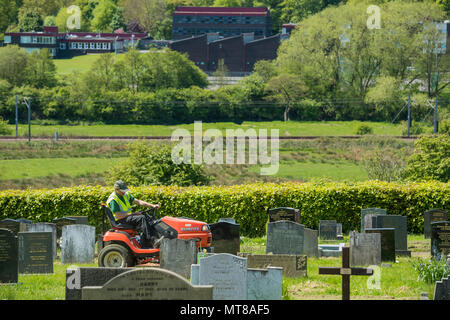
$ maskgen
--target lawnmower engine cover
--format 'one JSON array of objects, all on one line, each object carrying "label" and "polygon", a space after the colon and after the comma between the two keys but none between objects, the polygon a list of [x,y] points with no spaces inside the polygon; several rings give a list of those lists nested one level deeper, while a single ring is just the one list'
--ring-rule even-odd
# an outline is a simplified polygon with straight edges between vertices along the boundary
[{"label": "lawnmower engine cover", "polygon": [[180,239],[197,239],[197,247],[207,248],[211,246],[212,242],[212,235],[208,224],[207,223],[183,217],[174,217],[166,216],[156,221],[153,227],[159,234],[159,235],[169,239],[179,238]]}]

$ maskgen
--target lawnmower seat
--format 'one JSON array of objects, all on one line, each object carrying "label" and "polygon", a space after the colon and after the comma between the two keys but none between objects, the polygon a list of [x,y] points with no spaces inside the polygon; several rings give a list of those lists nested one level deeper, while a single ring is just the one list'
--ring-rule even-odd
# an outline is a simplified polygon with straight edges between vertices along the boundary
[{"label": "lawnmower seat", "polygon": [[131,225],[121,224],[123,223],[118,223],[115,219],[113,214],[108,206],[104,205],[102,205],[104,212],[108,218],[110,223],[113,228],[117,229],[126,230],[131,229],[135,229],[135,227]]}]

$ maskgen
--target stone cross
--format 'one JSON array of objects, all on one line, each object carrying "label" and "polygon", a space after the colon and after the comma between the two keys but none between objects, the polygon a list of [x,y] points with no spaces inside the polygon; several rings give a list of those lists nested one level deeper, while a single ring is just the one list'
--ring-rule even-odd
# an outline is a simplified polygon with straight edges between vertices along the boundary
[{"label": "stone cross", "polygon": [[369,268],[358,268],[350,267],[350,247],[342,247],[342,268],[336,267],[319,267],[319,274],[340,275],[342,276],[342,300],[350,300],[350,275],[359,275],[368,276],[373,275],[373,270]]}]

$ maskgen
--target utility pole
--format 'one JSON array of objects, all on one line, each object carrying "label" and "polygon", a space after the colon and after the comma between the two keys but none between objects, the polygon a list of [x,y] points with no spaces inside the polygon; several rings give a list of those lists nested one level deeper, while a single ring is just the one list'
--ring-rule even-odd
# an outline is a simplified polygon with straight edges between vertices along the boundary
[{"label": "utility pole", "polygon": [[24,103],[27,107],[28,111],[28,143],[32,142],[31,141],[31,99],[26,97],[24,97]]},{"label": "utility pole", "polygon": [[437,134],[438,133],[438,129],[437,114],[437,106],[438,108],[437,100],[437,96],[435,99],[434,116],[434,134]]},{"label": "utility pole", "polygon": [[409,94],[408,99],[408,113],[407,117],[408,117],[407,121],[408,123],[407,122],[408,128],[407,132],[408,137],[410,136],[411,120],[411,99]]},{"label": "utility pole", "polygon": [[19,102],[18,95],[16,95],[15,113],[15,117],[16,133],[16,138],[18,138],[18,106]]}]

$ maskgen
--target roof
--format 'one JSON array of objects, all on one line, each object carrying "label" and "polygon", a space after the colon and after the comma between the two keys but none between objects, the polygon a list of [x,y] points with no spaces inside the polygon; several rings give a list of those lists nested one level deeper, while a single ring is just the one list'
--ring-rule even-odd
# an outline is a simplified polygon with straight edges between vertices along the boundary
[{"label": "roof", "polygon": [[265,16],[269,14],[268,8],[264,7],[257,7],[253,8],[243,7],[184,7],[178,6],[173,13],[173,15],[204,15],[227,16],[241,15],[250,16]]}]

